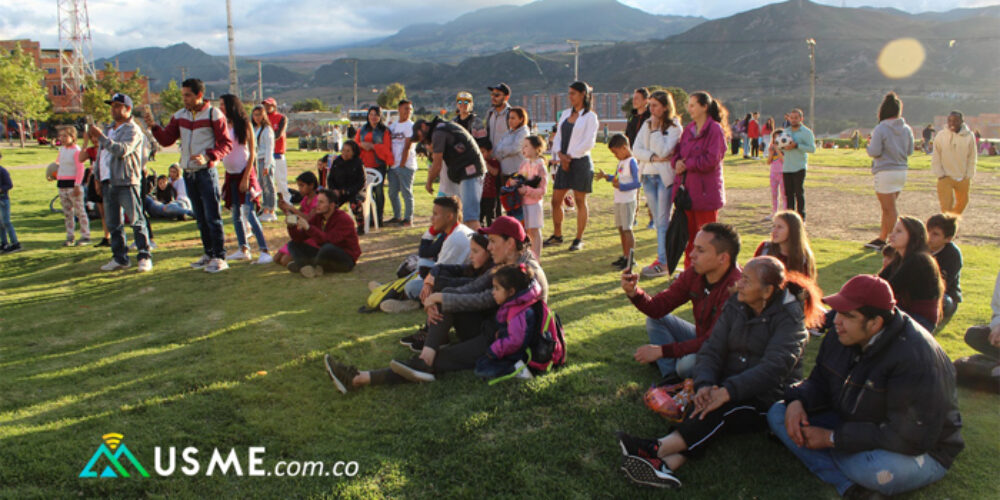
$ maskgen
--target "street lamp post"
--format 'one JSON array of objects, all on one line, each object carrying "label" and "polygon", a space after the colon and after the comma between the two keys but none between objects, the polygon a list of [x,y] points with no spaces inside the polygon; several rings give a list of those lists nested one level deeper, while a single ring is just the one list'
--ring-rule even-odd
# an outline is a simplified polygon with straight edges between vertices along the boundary
[{"label": "street lamp post", "polygon": [[816,41],[812,38],[807,38],[806,42],[810,52],[810,99],[809,122],[809,126],[815,134],[815,83],[816,75],[815,52]]},{"label": "street lamp post", "polygon": [[353,62],[353,109],[357,109],[358,105],[358,59],[346,59],[345,62]]},{"label": "street lamp post", "polygon": [[576,40],[568,39],[566,42],[574,46],[574,81],[579,81],[579,76],[578,72],[579,66],[579,51],[580,41]]}]

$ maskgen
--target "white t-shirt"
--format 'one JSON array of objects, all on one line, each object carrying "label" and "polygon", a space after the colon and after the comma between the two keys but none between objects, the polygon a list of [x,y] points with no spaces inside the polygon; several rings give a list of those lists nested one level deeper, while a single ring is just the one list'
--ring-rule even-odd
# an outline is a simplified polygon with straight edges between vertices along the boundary
[{"label": "white t-shirt", "polygon": [[183,177],[179,177],[178,179],[170,181],[175,191],[176,195],[176,199],[181,200],[189,200],[186,191],[186,185]]},{"label": "white t-shirt", "polygon": [[[399,162],[401,161],[406,141],[412,136],[414,122],[411,119],[406,121],[393,123],[389,127],[392,139],[392,151],[396,162],[396,166],[399,166]],[[411,170],[415,170],[418,168],[416,154],[416,144],[411,143],[406,163],[404,167]]]},{"label": "white t-shirt", "polygon": [[249,158],[249,150],[246,144],[240,144],[236,138],[233,127],[227,127],[229,137],[232,143],[232,150],[223,158],[223,162],[226,172],[230,174],[238,174],[243,172],[247,165]]},{"label": "white t-shirt", "polygon": [[[100,181],[109,181],[111,176],[110,165],[112,159],[111,154],[106,148],[101,148],[99,168],[100,172]],[[117,141],[117,133],[121,126],[108,128],[106,135],[109,141]]]}]

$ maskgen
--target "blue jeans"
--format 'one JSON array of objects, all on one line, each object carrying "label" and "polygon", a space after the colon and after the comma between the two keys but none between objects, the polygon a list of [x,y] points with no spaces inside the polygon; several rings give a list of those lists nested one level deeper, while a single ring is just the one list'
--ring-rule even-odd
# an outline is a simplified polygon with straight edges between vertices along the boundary
[{"label": "blue jeans", "polygon": [[[696,338],[696,331],[694,325],[671,314],[669,314],[661,318],[646,318],[646,328],[650,343],[656,345],[662,345],[682,342]],[[665,376],[675,373],[684,378],[690,376],[693,369],[696,354],[692,353],[679,358],[662,358],[656,361],[661,374]]]},{"label": "blue jeans", "polygon": [[3,245],[11,244],[12,245],[18,243],[17,235],[10,219],[10,201],[9,196],[5,195],[0,196],[0,242]]},{"label": "blue jeans", "polygon": [[165,204],[158,201],[152,197],[147,195],[144,199],[144,207],[150,216],[154,218],[173,219],[182,216],[194,217],[194,213],[181,202],[175,201]]},{"label": "blue jeans", "polygon": [[224,236],[224,225],[219,204],[220,198],[218,175],[216,169],[211,167],[206,169],[184,172],[185,185],[188,193],[203,245],[204,253],[211,258],[225,259]]},{"label": "blue jeans", "polygon": [[462,202],[463,222],[467,224],[471,222],[479,223],[480,211],[480,205],[483,187],[483,176],[462,180],[459,185],[459,196]]},{"label": "blue jeans", "polygon": [[[258,180],[262,189],[262,200],[261,205],[263,209],[273,211],[277,208],[275,177],[275,167],[273,159],[259,157],[257,168]],[[265,175],[266,170],[270,172]]]},{"label": "blue jeans", "polygon": [[654,222],[657,232],[657,258],[660,263],[666,265],[666,237],[669,224],[672,206],[672,199],[671,186],[664,185],[662,178],[658,175],[642,175],[642,184],[648,205],[653,215]]},{"label": "blue jeans", "polygon": [[[836,488],[842,496],[854,483],[885,495],[895,495],[917,489],[937,481],[944,477],[947,469],[929,455],[911,456],[880,449],[876,449],[855,453],[838,452],[830,449],[814,450],[798,446],[792,441],[785,428],[785,415],[787,408],[784,402],[779,401],[770,408],[767,418],[772,431],[813,474]],[[810,425],[831,429],[839,426],[839,419],[835,413],[824,413],[809,416]]]},{"label": "blue jeans", "polygon": [[413,180],[415,171],[401,166],[388,169],[388,195],[393,211],[393,218],[400,219],[400,203],[399,196],[401,193],[405,209],[402,220],[412,220],[413,212]]},{"label": "blue jeans", "polygon": [[102,181],[102,188],[103,201],[105,209],[105,221],[111,237],[110,242],[114,260],[119,264],[128,265],[129,261],[122,215],[127,217],[132,227],[137,251],[138,260],[151,258],[148,233],[139,195],[139,186],[113,186],[107,181]]},{"label": "blue jeans", "polygon": [[[232,204],[232,219],[237,240],[241,249],[249,247],[242,218],[246,217],[252,231],[257,241],[260,252],[268,253],[267,245],[260,222],[256,214],[256,207],[251,197],[250,193],[245,193],[241,196],[238,183],[231,183],[230,199]],[[243,203],[237,203],[238,200]]]}]

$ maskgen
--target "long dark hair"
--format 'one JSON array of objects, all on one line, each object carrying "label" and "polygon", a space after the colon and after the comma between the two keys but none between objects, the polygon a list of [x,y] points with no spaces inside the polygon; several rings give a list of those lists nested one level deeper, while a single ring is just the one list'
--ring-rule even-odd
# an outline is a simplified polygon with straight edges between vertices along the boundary
[{"label": "long dark hair", "polygon": [[[900,216],[899,220],[902,224],[908,235],[908,241],[902,258],[906,258],[919,253],[929,253],[928,238],[926,227],[922,221],[916,218],[909,216]],[[900,258],[898,252],[892,261],[894,262]]]},{"label": "long dark hair", "polygon": [[[775,217],[780,219],[788,226],[788,239],[789,255],[787,255],[787,270],[803,274],[811,279],[816,279],[817,273],[815,258],[810,245],[809,240],[804,228],[804,224],[798,212],[785,210],[778,213]],[[771,243],[773,250],[780,254],[780,245]]]},{"label": "long dark hair", "polygon": [[500,268],[495,271],[493,278],[503,289],[512,289],[516,292],[527,289],[534,277],[532,269],[523,264],[517,265],[507,265]]},{"label": "long dark hair", "polygon": [[269,127],[271,126],[269,118],[267,113],[263,106],[259,104],[255,105],[251,112],[251,123],[253,126],[252,114],[258,110],[262,111],[261,112],[261,119],[260,128],[265,126]]},{"label": "long dark hair", "polygon": [[374,110],[379,118],[379,124],[373,129],[377,131],[386,129],[381,106],[375,105],[369,107],[366,114],[366,120],[362,128],[362,129],[371,127],[370,122],[368,119],[368,115]]},{"label": "long dark hair", "polygon": [[698,91],[689,95],[696,99],[699,104],[706,107],[708,115],[722,127],[725,137],[730,138],[731,134],[728,122],[728,111],[720,100],[713,98],[707,91]]},{"label": "long dark hair", "polygon": [[903,106],[903,102],[895,92],[889,92],[883,99],[878,111],[878,120],[882,121],[887,119],[898,118],[902,116]]},{"label": "long dark hair", "polygon": [[224,94],[220,97],[220,101],[227,119],[232,122],[234,133],[239,144],[247,144],[248,139],[251,135],[252,128],[251,121],[239,98],[232,94]]},{"label": "long dark hair", "polygon": [[674,126],[674,121],[677,117],[676,107],[671,93],[664,91],[654,91],[648,98],[657,100],[665,109],[664,116],[660,121],[660,129],[661,133],[666,133],[670,126]]},{"label": "long dark hair", "polygon": [[591,86],[585,82],[581,81],[576,81],[569,86],[569,88],[577,91],[583,94],[583,111],[581,115],[591,112],[593,96],[593,90]]}]

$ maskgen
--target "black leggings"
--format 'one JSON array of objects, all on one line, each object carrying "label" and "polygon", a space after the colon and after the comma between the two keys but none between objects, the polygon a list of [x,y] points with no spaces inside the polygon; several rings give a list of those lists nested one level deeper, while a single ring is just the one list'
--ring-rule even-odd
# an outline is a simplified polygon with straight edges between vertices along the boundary
[{"label": "black leggings", "polygon": [[675,427],[677,431],[685,441],[688,449],[681,454],[689,457],[699,454],[708,442],[717,435],[724,433],[741,433],[762,431],[767,428],[766,412],[762,412],[751,404],[729,402],[706,415],[703,419],[691,418],[690,414],[693,409],[691,404],[686,419]]},{"label": "black leggings", "polygon": [[968,345],[986,356],[996,361],[1000,360],[1000,349],[989,342],[990,326],[973,326],[968,329],[965,335],[965,340]]},{"label": "black leggings", "polygon": [[319,265],[327,272],[339,273],[351,271],[355,264],[353,258],[342,249],[330,243],[325,243],[319,248],[314,247],[306,243],[294,241],[288,242],[288,250],[290,255],[295,263],[301,266],[312,265]]},{"label": "black leggings", "polygon": [[[493,335],[487,331],[483,332],[469,339],[456,344],[450,344],[440,348],[437,352],[433,366],[434,372],[437,376],[443,373],[474,369],[477,360],[486,353],[493,341]],[[383,385],[407,382],[408,381],[388,368],[370,371],[371,385]]]},{"label": "black leggings", "polygon": [[749,140],[751,144],[751,156],[756,157],[759,155],[759,148],[760,144],[759,142],[759,138],[750,138]]},{"label": "black leggings", "polygon": [[804,181],[807,171],[803,169],[795,172],[787,172],[783,173],[783,182],[785,190],[787,209],[798,212],[804,222],[806,218],[804,191]]}]

